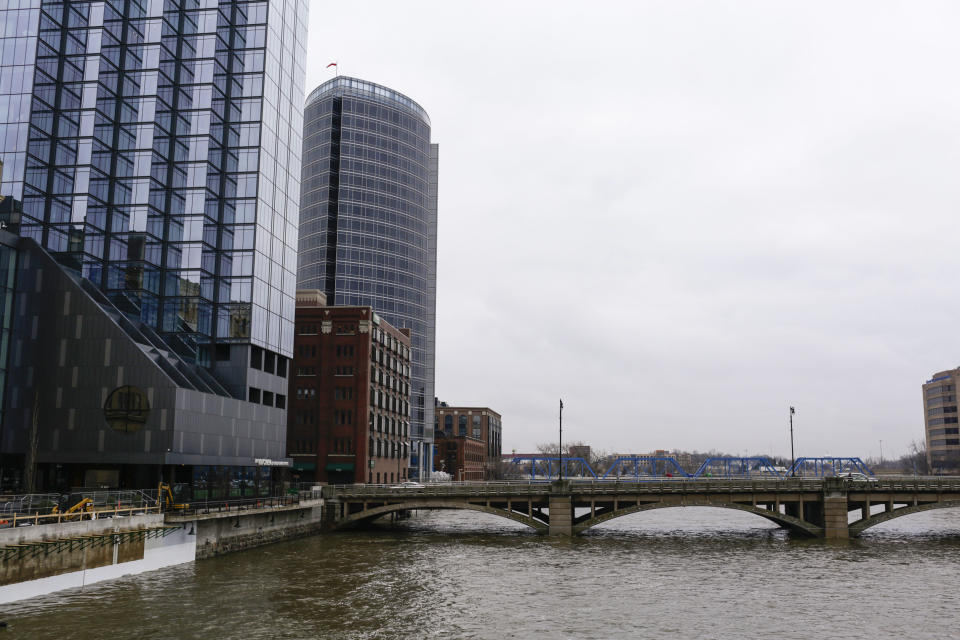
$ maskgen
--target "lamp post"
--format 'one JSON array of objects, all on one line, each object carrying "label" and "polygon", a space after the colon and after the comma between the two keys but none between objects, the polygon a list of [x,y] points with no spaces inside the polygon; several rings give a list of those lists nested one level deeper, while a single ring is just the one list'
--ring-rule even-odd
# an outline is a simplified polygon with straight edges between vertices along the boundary
[{"label": "lamp post", "polygon": [[562,437],[562,416],[563,404],[562,399],[560,399],[559,406],[559,466],[558,477],[560,481],[562,481],[563,467],[562,468],[563,460]]},{"label": "lamp post", "polygon": [[791,449],[791,476],[795,476],[795,464],[794,447],[793,424],[793,416],[795,413],[795,409],[792,405],[789,408],[790,429]]}]

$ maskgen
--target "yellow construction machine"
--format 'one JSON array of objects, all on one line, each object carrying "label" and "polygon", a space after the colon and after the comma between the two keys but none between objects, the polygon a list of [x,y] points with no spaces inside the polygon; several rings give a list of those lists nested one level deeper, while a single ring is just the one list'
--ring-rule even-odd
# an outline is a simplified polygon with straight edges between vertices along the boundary
[{"label": "yellow construction machine", "polygon": [[58,505],[53,506],[50,513],[55,514],[63,513],[65,515],[80,515],[84,512],[89,512],[93,511],[93,500],[90,498],[83,498],[68,507],[65,506],[71,501],[65,501]]},{"label": "yellow construction machine", "polygon": [[160,482],[158,486],[158,503],[162,503],[165,511],[168,510],[182,510],[190,508],[188,503],[175,503],[172,489],[169,483],[164,482]]}]

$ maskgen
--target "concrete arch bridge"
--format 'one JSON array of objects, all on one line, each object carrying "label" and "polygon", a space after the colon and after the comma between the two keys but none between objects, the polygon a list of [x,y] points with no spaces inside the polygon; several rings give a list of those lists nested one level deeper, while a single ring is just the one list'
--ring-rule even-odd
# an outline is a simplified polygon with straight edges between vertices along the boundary
[{"label": "concrete arch bridge", "polygon": [[960,506],[960,477],[886,477],[871,481],[836,478],[659,479],[637,482],[583,481],[432,484],[421,487],[392,487],[372,485],[339,485],[323,487],[325,530],[336,530],[359,525],[393,513],[418,509],[463,509],[493,514],[521,523],[548,535],[567,536],[579,534],[594,526],[625,515],[653,509],[689,506],[707,506],[733,509],[759,515],[799,535],[835,539],[854,537],[869,527],[894,518],[926,510]]}]

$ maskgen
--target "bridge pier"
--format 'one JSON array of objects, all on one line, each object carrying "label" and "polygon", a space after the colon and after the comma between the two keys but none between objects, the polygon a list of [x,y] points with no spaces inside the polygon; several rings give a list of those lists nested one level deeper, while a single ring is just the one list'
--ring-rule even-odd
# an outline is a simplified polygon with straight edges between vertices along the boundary
[{"label": "bridge pier", "polygon": [[549,536],[556,536],[571,537],[573,533],[573,502],[571,494],[569,481],[557,481],[552,484],[548,502],[549,510]]},{"label": "bridge pier", "polygon": [[321,529],[325,531],[333,531],[336,527],[341,517],[342,507],[342,503],[337,498],[326,498],[322,506],[321,525]]},{"label": "bridge pier", "polygon": [[850,508],[847,491],[843,481],[835,478],[825,478],[823,489],[822,516],[823,535],[824,539],[849,539],[850,535],[848,513]]}]

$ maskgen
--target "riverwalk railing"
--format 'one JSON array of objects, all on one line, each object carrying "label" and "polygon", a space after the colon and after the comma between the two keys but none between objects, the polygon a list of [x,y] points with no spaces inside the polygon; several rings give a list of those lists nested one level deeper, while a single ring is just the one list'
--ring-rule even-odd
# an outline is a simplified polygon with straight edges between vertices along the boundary
[{"label": "riverwalk railing", "polygon": [[21,526],[33,526],[90,520],[125,517],[150,513],[160,513],[160,506],[137,506],[135,507],[115,507],[111,509],[83,510],[71,513],[14,513],[10,515],[0,515],[0,528],[9,528]]},{"label": "riverwalk railing", "polygon": [[198,515],[265,508],[291,506],[300,504],[301,498],[299,493],[279,496],[233,499],[225,499],[198,501],[194,501],[177,508],[172,508],[165,510],[169,513],[175,513],[179,515]]}]

